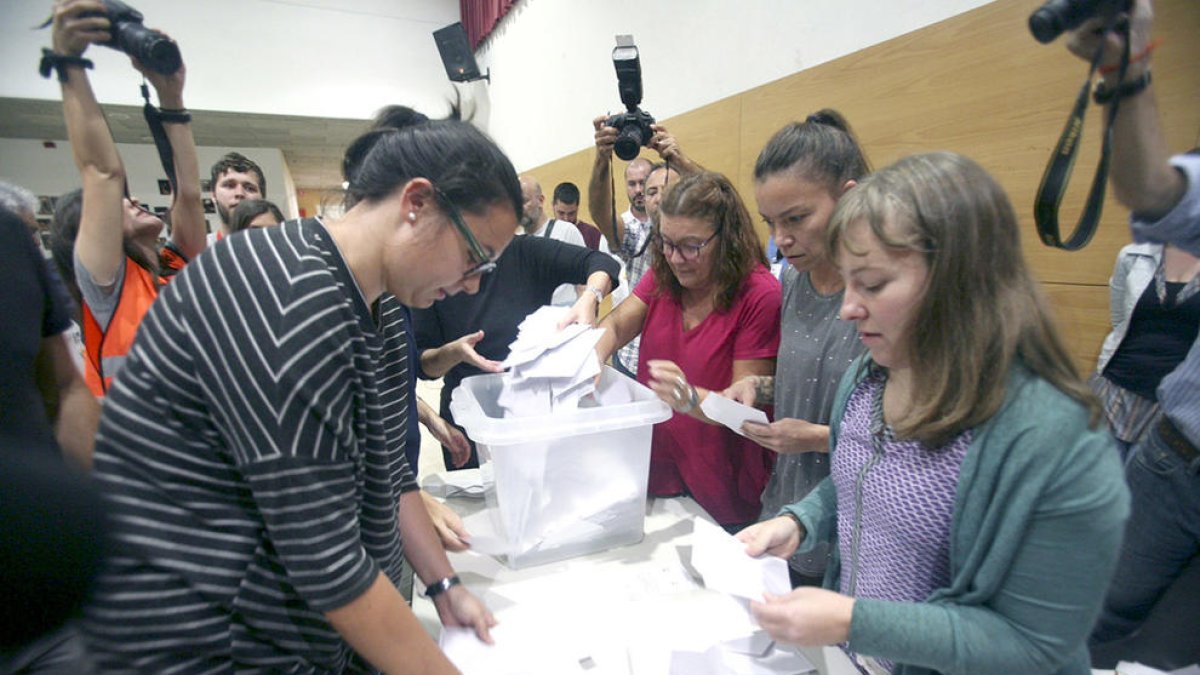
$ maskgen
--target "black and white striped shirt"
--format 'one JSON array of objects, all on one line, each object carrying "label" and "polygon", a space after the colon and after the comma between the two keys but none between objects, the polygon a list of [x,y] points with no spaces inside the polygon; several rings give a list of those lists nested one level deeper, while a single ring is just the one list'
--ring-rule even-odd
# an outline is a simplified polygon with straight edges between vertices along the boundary
[{"label": "black and white striped shirt", "polygon": [[100,582],[85,623],[88,640],[102,668],[146,672],[338,671],[366,668],[324,618],[323,613],[345,605],[366,591],[381,570],[396,583],[403,555],[396,514],[400,493],[417,487],[403,451],[408,407],[406,329],[399,302],[385,294],[372,314],[331,237],[316,220],[304,220],[226,238],[191,264],[164,289],[142,323],[133,349],[105,404],[96,447],[95,474],[112,514],[117,548]]}]

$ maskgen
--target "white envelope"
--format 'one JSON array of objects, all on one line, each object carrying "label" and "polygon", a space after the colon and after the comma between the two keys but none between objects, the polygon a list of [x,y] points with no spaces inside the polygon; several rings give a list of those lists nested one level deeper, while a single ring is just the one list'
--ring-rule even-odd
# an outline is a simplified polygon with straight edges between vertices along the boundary
[{"label": "white envelope", "polygon": [[740,435],[746,436],[742,430],[743,423],[748,421],[767,425],[769,421],[764,411],[739,403],[711,391],[701,404],[701,409],[708,418],[729,428]]},{"label": "white envelope", "polygon": [[749,600],[762,600],[764,593],[782,595],[790,592],[791,588],[786,560],[769,555],[753,558],[746,554],[744,544],[718,526],[696,517],[693,531],[691,564],[702,577],[707,588]]}]

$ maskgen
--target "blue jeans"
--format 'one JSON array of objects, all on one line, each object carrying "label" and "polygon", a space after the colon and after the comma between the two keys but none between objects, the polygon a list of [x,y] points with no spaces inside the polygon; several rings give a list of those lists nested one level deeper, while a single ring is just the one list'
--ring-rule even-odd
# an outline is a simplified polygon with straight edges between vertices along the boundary
[{"label": "blue jeans", "polygon": [[1200,550],[1200,457],[1187,461],[1164,443],[1156,429],[1152,429],[1134,446],[1126,467],[1126,479],[1132,495],[1132,513],[1127,525],[1120,559],[1101,614],[1089,641],[1095,645],[1122,638],[1137,630],[1165,591]]}]

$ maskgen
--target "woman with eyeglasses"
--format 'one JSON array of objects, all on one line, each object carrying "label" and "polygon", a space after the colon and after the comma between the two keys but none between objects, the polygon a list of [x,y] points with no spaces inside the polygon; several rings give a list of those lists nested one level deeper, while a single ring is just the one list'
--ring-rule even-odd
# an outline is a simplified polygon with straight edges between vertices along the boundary
[{"label": "woman with eyeglasses", "polygon": [[456,577],[424,505],[405,454],[410,363],[402,304],[420,308],[460,291],[473,293],[513,236],[522,200],[513,165],[492,141],[466,122],[428,119],[413,112],[394,128],[375,132],[350,185],[353,206],[341,218],[306,218],[225,238],[174,278],[147,314],[134,347],[105,404],[96,445],[96,478],[112,519],[119,551],[101,576],[85,624],[90,651],[102,669],[124,672],[208,671],[457,673],[414,615],[398,590],[406,557],[446,626],[469,626],[488,641],[493,615]]},{"label": "woman with eyeglasses", "polygon": [[771,472],[772,452],[707,419],[700,406],[706,397],[749,375],[772,375],[779,343],[780,284],[771,274],[745,205],[728,179],[718,173],[706,172],[688,176],[667,190],[660,207],[659,231],[654,235],[652,273],[644,276],[631,295],[599,324],[606,332],[596,348],[602,362],[636,335],[642,336],[636,377],[676,411],[676,415],[653,429],[649,490],[652,496],[690,495],[721,525],[732,531],[758,518],[762,490]]}]

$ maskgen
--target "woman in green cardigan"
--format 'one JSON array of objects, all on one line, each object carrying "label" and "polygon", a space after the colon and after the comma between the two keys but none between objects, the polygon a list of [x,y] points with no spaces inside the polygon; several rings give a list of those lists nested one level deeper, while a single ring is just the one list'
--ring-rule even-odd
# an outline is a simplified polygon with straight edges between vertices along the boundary
[{"label": "woman in green cardigan", "polygon": [[831,224],[829,250],[835,251],[846,286],[841,318],[854,321],[868,352],[844,377],[833,409],[831,475],[802,501],[739,534],[750,555],[790,556],[827,540],[835,554],[822,588],[801,588],[751,605],[759,624],[778,641],[802,645],[841,644],[863,673],[1071,673],[1090,673],[1085,640],[1099,610],[1114,567],[1128,508],[1128,496],[1111,439],[1098,423],[1100,411],[1073,366],[1040,292],[1023,260],[1013,208],[997,182],[973,161],[948,152],[906,158],[866,179],[841,198]]}]

